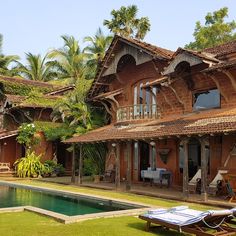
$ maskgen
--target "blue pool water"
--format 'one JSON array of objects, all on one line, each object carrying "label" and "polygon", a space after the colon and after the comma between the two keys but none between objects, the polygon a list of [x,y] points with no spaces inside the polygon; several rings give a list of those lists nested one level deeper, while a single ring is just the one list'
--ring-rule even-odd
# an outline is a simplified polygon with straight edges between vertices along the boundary
[{"label": "blue pool water", "polygon": [[92,213],[96,213],[112,211],[120,210],[133,209],[138,207],[131,206],[126,204],[119,203],[109,200],[97,199],[93,199],[87,198],[83,196],[76,197],[72,197],[65,195],[62,196],[45,193],[40,191],[36,191],[22,188],[18,188],[0,185],[0,208],[12,207],[19,206],[24,206],[28,205],[41,208],[47,210],[53,211],[59,213],[70,216],[78,215],[82,215]]}]

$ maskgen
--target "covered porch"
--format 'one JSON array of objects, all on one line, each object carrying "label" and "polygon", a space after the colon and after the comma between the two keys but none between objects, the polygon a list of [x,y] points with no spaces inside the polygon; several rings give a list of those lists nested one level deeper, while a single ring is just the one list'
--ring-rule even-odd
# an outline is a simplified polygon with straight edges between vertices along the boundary
[{"label": "covered porch", "polygon": [[[191,194],[189,182],[199,169],[201,170],[199,178],[201,179],[199,194],[196,196],[203,201],[208,201],[209,185],[221,167],[229,171],[235,171],[233,165],[229,164],[234,162],[234,155],[233,151],[236,141],[236,108],[230,109],[221,109],[209,112],[196,113],[186,116],[175,117],[174,119],[162,120],[155,120],[143,123],[117,124],[109,125],[80,136],[76,136],[64,142],[80,146],[78,179],[75,175],[75,170],[73,171],[72,182],[76,182],[79,184],[84,184],[82,180],[83,152],[83,144],[104,142],[107,144],[109,152],[106,161],[106,170],[112,160],[115,169],[114,184],[116,190],[122,187],[129,191],[134,191],[135,187],[142,185],[142,170],[149,170],[164,169],[171,173],[172,181],[170,188],[163,191],[172,191],[179,190],[175,193],[183,200],[189,200],[195,193]],[[154,186],[150,186],[150,192],[154,192]],[[75,160],[75,154],[72,159]]]}]

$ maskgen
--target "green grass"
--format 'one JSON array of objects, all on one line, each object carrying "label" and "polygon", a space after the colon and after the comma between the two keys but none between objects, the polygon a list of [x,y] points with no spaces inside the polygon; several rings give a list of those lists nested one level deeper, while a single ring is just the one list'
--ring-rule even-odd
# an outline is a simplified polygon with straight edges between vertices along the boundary
[{"label": "green grass", "polygon": [[145,223],[137,218],[135,217],[121,217],[102,219],[89,220],[77,223],[66,225],[57,222],[52,219],[41,216],[33,213],[27,212],[20,213],[4,213],[0,214],[0,235],[5,236],[78,236],[136,236],[149,236],[153,235],[158,236],[175,236],[183,235],[176,232],[165,231],[155,228],[150,231],[152,232],[144,232]]},{"label": "green grass", "polygon": [[[109,218],[103,218],[91,220],[65,225],[56,221],[53,219],[29,212],[20,212],[16,213],[0,213],[0,235],[9,236],[38,236],[36,235],[45,236],[68,236],[66,235],[72,236],[76,235],[83,236],[133,236],[149,236],[153,235],[160,236],[177,235],[175,236],[183,235],[173,231],[162,230],[159,228],[154,228],[149,232],[145,232],[145,222],[133,216],[127,217],[128,216]],[[192,204],[169,200],[160,199],[152,197],[143,196],[121,192],[102,190],[94,189],[90,188],[56,184],[52,183],[47,183],[31,180],[21,180],[16,182],[30,185],[70,191],[114,198],[122,200],[124,199],[130,201],[155,205],[159,207],[170,207],[180,205],[188,205],[194,209],[205,210],[211,208],[206,206],[197,204]]]}]

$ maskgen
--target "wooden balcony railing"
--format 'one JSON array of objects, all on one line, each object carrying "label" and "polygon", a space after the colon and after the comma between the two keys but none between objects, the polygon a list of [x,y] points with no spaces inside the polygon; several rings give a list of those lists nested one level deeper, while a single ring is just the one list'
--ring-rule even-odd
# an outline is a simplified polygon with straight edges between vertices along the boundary
[{"label": "wooden balcony railing", "polygon": [[158,108],[156,104],[151,105],[145,104],[136,104],[138,105],[134,105],[121,107],[117,110],[117,121],[126,121],[142,119],[157,119],[160,117],[160,113]]}]

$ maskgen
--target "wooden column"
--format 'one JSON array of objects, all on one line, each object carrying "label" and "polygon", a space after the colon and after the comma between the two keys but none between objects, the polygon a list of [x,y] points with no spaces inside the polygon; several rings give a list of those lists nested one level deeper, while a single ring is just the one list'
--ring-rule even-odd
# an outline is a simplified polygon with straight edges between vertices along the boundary
[{"label": "wooden column", "polygon": [[75,144],[73,144],[72,147],[73,148],[72,155],[72,173],[71,182],[74,183],[75,183]]},{"label": "wooden column", "polygon": [[83,166],[83,148],[82,144],[80,144],[80,148],[79,163],[78,178],[78,184],[80,185],[82,184],[82,180]]},{"label": "wooden column", "polygon": [[203,202],[208,200],[207,191],[207,162],[206,149],[205,151],[206,140],[203,138],[202,138],[199,140],[201,145],[201,194]]},{"label": "wooden column", "polygon": [[188,139],[182,141],[183,145],[184,154],[184,158],[183,173],[183,197],[186,201],[188,199],[189,195],[188,183],[189,181],[188,164]]},{"label": "wooden column", "polygon": [[120,143],[117,143],[115,147],[116,147],[116,160],[115,158],[116,162],[116,168],[115,181],[115,185],[116,189],[119,189],[120,187]]},{"label": "wooden column", "polygon": [[127,163],[126,178],[126,190],[130,190],[131,188],[131,141],[128,141],[127,144]]}]

